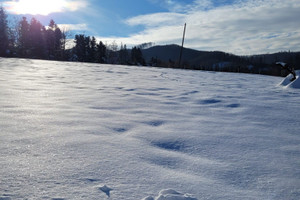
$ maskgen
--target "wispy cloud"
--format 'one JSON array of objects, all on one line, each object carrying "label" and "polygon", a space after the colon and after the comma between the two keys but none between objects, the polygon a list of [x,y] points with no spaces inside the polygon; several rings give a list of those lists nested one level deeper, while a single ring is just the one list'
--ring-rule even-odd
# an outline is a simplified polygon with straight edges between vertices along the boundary
[{"label": "wispy cloud", "polygon": [[167,12],[163,13],[157,13],[145,15],[136,16],[126,20],[125,23],[126,23],[131,26],[143,25],[147,27],[147,28],[156,27],[167,26],[180,24],[185,19],[186,15],[179,13],[174,13]]},{"label": "wispy cloud", "polygon": [[58,27],[63,30],[72,31],[74,30],[79,31],[77,30],[81,31],[85,31],[89,29],[87,24],[58,24]]},{"label": "wispy cloud", "polygon": [[[114,40],[129,44],[134,45],[144,42],[154,42],[157,44],[166,44],[175,43],[179,44],[181,40],[184,22],[187,22],[186,43],[186,47],[194,48],[204,50],[219,50],[233,53],[241,55],[273,52],[285,50],[300,51],[300,11],[300,0],[290,0],[283,3],[281,0],[250,0],[244,1],[236,0],[234,4],[213,6],[213,0],[196,0],[184,7],[184,12],[175,11],[166,13],[157,13],[137,16],[126,20],[125,23],[131,26],[144,26],[144,30],[138,33],[126,37],[102,38],[102,40]],[[172,5],[176,1],[166,1],[163,2]]]},{"label": "wispy cloud", "polygon": [[157,4],[160,5],[160,6],[165,8],[172,12],[179,11],[177,10],[181,9],[183,4],[175,0],[147,0],[149,1],[153,3],[153,4]]},{"label": "wispy cloud", "polygon": [[[165,8],[171,12],[176,12],[183,13],[192,10],[206,10],[213,7],[213,3],[212,0],[189,0],[185,1],[181,0],[147,0],[155,4],[157,4]],[[218,0],[221,1],[223,0]]]}]

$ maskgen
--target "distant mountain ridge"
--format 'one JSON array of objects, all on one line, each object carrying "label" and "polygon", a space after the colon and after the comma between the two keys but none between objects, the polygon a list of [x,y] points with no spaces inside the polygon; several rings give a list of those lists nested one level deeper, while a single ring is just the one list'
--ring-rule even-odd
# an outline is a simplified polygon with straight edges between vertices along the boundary
[{"label": "distant mountain ridge", "polygon": [[183,48],[182,60],[182,64],[180,67],[178,64],[179,56],[181,47],[177,45],[173,44],[171,45],[154,46],[146,49],[142,49],[143,56],[146,62],[155,65],[153,66],[170,67],[175,67],[193,69],[211,70],[218,71],[226,71],[254,73],[260,73],[274,75],[283,75],[280,69],[276,68],[274,64],[279,61],[288,63],[296,69],[300,69],[300,52],[281,52],[270,54],[266,54],[246,56],[240,56],[224,52],[218,51],[200,51],[188,48]]},{"label": "distant mountain ridge", "polygon": [[[167,61],[171,59],[171,60],[175,61],[179,59],[179,56],[181,47],[177,45],[173,44],[171,45],[155,46],[145,49],[142,50],[143,55],[146,61],[150,61],[152,57],[155,58],[159,59],[163,61]],[[211,54],[211,52],[205,51],[200,51],[188,48],[183,48],[183,51],[182,60],[191,62],[195,60],[198,56],[199,57]]]}]

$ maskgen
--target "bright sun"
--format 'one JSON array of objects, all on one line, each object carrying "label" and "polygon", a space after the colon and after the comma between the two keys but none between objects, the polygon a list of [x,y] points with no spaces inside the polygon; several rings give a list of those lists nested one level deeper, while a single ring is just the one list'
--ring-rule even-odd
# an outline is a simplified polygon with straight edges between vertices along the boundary
[{"label": "bright sun", "polygon": [[68,4],[66,0],[20,0],[17,2],[11,2],[9,6],[9,10],[17,14],[24,14],[39,15],[37,14],[43,15],[47,15],[54,12],[62,12],[64,8],[65,8],[69,5]]}]

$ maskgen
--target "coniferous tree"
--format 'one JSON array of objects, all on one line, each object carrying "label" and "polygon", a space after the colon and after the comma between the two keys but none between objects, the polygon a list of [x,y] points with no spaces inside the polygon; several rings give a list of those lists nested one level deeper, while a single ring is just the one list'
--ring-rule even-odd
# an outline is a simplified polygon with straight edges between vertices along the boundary
[{"label": "coniferous tree", "polygon": [[134,47],[131,51],[131,59],[133,63],[133,64],[138,65],[145,65],[145,61],[144,59],[140,48]]},{"label": "coniferous tree", "polygon": [[8,47],[9,43],[8,36],[8,26],[7,17],[5,12],[3,8],[4,7],[0,7],[0,56],[7,56]]},{"label": "coniferous tree", "polygon": [[55,36],[54,31],[56,27],[54,20],[51,20],[49,24],[48,29],[46,31],[45,38],[47,51],[47,55],[48,59],[54,59],[55,55],[54,57],[55,51]]},{"label": "coniferous tree", "polygon": [[62,60],[63,58],[63,52],[65,48],[65,36],[64,34],[57,25],[54,21],[55,20],[50,20],[50,22],[47,30],[46,31],[45,37],[45,41],[47,49],[47,55],[48,59]]},{"label": "coniferous tree", "polygon": [[75,43],[74,52],[76,56],[75,56],[77,61],[83,62],[85,61],[86,49],[85,40],[85,36],[82,34],[78,35],[75,35]]},{"label": "coniferous tree", "polygon": [[62,59],[62,52],[63,46],[62,41],[64,36],[59,27],[56,27],[55,31],[54,32],[54,36],[55,40],[54,43],[55,59],[60,60]]},{"label": "coniferous tree", "polygon": [[96,40],[93,36],[92,39],[90,36],[86,36],[85,39],[86,52],[85,53],[85,62],[95,62],[96,48]]},{"label": "coniferous tree", "polygon": [[99,63],[105,63],[106,61],[106,47],[102,42],[101,40],[97,46],[97,57],[96,61]]},{"label": "coniferous tree", "polygon": [[45,53],[46,55],[44,41],[43,36],[45,32],[45,28],[39,21],[34,18],[32,18],[29,27],[29,32],[30,50],[30,57],[37,58],[45,58]]},{"label": "coniferous tree", "polygon": [[121,44],[120,50],[119,55],[120,53],[119,57],[120,59],[119,63],[120,61],[120,64],[128,64],[129,60],[128,49],[127,51],[126,43],[125,45]]},{"label": "coniferous tree", "polygon": [[84,39],[84,44],[85,48],[83,61],[86,62],[91,62],[91,58],[90,55],[91,51],[90,42],[91,41],[90,36],[85,36]]},{"label": "coniferous tree", "polygon": [[96,51],[97,53],[96,46],[97,46],[95,37],[93,36],[91,40],[90,41],[88,56],[89,56],[89,61],[92,62],[96,62]]},{"label": "coniferous tree", "polygon": [[[72,56],[76,58],[74,59],[72,59],[82,62],[98,62],[102,61],[99,58],[101,52],[99,50],[99,45],[97,45],[95,37],[85,36],[81,34],[82,35],[75,35],[75,46],[73,49],[75,56]],[[103,51],[103,47],[104,46],[100,45],[101,51]],[[104,56],[102,55],[101,55],[102,57]]]},{"label": "coniferous tree", "polygon": [[18,43],[19,56],[23,57],[27,57],[29,53],[30,42],[29,41],[29,24],[26,17],[23,17],[21,21],[19,23],[18,30],[19,34]]}]

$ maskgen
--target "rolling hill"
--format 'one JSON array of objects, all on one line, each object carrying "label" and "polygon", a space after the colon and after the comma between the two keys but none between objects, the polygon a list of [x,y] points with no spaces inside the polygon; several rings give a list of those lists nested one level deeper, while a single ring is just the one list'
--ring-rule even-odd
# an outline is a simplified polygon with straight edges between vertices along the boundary
[{"label": "rolling hill", "polygon": [[[188,48],[184,48],[182,58],[183,68],[198,69],[210,70],[219,71],[243,72],[283,76],[288,75],[278,68],[273,64],[279,61],[289,63],[294,66],[295,69],[300,69],[300,52],[280,52],[271,54],[267,54],[246,56],[241,56],[219,51],[200,51]],[[164,67],[176,67],[176,62],[178,62],[181,47],[173,44],[174,45],[155,46],[142,50],[143,55],[147,63],[152,63],[154,59],[156,61],[156,65]]]}]

